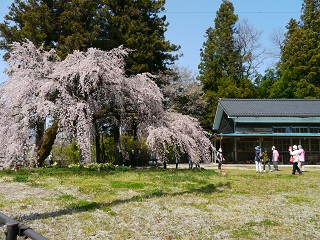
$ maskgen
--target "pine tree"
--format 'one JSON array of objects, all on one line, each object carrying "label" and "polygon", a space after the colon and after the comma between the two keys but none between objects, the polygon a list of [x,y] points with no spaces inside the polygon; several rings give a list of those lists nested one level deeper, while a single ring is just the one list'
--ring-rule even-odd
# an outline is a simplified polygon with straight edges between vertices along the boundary
[{"label": "pine tree", "polygon": [[165,22],[167,16],[159,17],[158,14],[164,10],[165,0],[156,1],[152,0],[142,0],[138,1],[126,0],[108,0],[106,5],[108,6],[106,15],[108,22],[106,27],[110,40],[103,44],[108,44],[107,48],[110,49],[123,45],[127,48],[136,50],[129,55],[129,58],[126,63],[126,72],[130,75],[145,72],[158,73],[167,69],[167,63],[171,64],[175,60],[177,59],[177,55],[172,55],[171,52],[177,51],[180,47],[165,40],[164,34],[167,29],[168,23]]},{"label": "pine tree", "polygon": [[234,8],[232,3],[226,0],[224,0],[216,14],[216,17],[214,21],[215,27],[213,28],[209,27],[206,32],[207,39],[201,50],[201,61],[199,65],[199,70],[200,74],[199,78],[204,85],[205,90],[217,91],[222,79],[225,77],[231,77],[237,79],[237,67],[236,65],[239,53],[236,48],[234,36],[236,32],[235,25],[238,19],[237,15],[234,14]]},{"label": "pine tree", "polygon": [[228,0],[224,0],[216,14],[214,28],[211,27],[207,29],[206,34],[207,39],[203,46],[200,53],[201,59],[199,66],[199,79],[202,83],[206,98],[208,102],[208,106],[206,110],[206,115],[202,124],[206,130],[211,129],[212,124],[218,99],[223,97],[228,98],[243,98],[252,96],[252,90],[253,86],[250,80],[246,78],[243,78],[244,66],[244,62],[241,55],[241,50],[236,41],[236,36],[237,32],[236,25],[238,18],[234,13],[234,8],[232,3]]},{"label": "pine tree", "polygon": [[312,97],[319,98],[320,96],[320,37],[320,0],[305,0],[302,9],[302,14],[299,22],[291,19],[287,27],[288,30],[285,37],[281,58],[278,64],[280,75],[280,80],[273,85],[272,90],[275,95],[288,98],[308,98]]},{"label": "pine tree", "polygon": [[68,53],[71,53],[75,50],[84,50],[91,47],[98,34],[100,28],[97,24],[97,16],[99,16],[98,1],[78,1],[74,0],[70,1],[42,0],[29,0],[25,1],[17,0],[9,7],[10,11],[5,17],[5,22],[0,24],[1,42],[1,48],[10,51],[10,45],[14,42],[22,42],[28,39],[38,46],[43,45],[44,49],[48,50],[52,48],[56,49],[58,54],[62,59],[66,57]]},{"label": "pine tree", "polygon": [[91,47],[96,47],[102,50],[110,50],[121,45],[127,48],[135,50],[131,53],[126,64],[127,73],[135,75],[139,73],[148,72],[155,74],[164,70],[177,59],[177,55],[171,53],[177,51],[180,47],[171,43],[165,39],[165,33],[167,29],[166,16],[159,17],[159,14],[164,10],[165,0],[153,1],[155,0],[142,0],[138,1],[126,0],[101,0],[83,1],[73,0],[69,1],[59,0],[17,0],[11,5],[9,14],[5,16],[5,20],[0,26],[1,48],[9,51],[11,42],[21,42],[28,39],[39,47],[43,44],[45,50],[55,48],[59,56],[63,59],[70,53],[76,50],[84,51]]}]

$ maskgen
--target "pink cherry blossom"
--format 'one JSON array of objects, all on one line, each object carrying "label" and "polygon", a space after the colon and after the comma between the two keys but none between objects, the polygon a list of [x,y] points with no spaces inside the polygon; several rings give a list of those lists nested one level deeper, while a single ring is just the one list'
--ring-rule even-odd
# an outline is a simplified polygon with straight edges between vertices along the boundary
[{"label": "pink cherry blossom", "polygon": [[127,77],[124,70],[125,60],[130,51],[121,46],[110,51],[102,51],[91,47],[86,52],[76,51],[68,55],[65,60],[60,60],[54,50],[46,51],[41,47],[37,49],[32,42],[27,41],[23,43],[14,43],[8,62],[8,70],[9,78],[0,88],[0,132],[1,136],[0,147],[6,156],[6,167],[10,166],[15,158],[28,156],[36,161],[36,146],[34,141],[35,127],[43,123],[49,117],[59,120],[59,134],[73,136],[77,141],[81,150],[83,165],[93,162],[92,155],[92,141],[94,134],[94,125],[98,118],[105,118],[114,125],[121,126],[130,126],[132,120],[136,121],[139,136],[144,136],[150,149],[155,151],[164,160],[168,146],[172,146],[178,154],[187,153],[194,162],[205,161],[210,161],[210,156],[211,143],[197,121],[191,117],[172,112],[166,112],[163,107],[163,96],[160,90],[153,80],[157,76],[153,76],[148,73]]}]

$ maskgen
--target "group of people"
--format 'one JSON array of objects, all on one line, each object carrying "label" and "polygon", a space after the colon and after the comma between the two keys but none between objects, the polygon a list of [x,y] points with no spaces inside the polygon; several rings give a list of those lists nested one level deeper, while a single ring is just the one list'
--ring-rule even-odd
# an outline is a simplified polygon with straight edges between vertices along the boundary
[{"label": "group of people", "polygon": [[[279,157],[279,152],[277,151],[275,146],[272,146],[272,159],[269,158],[266,150],[263,152],[261,152],[260,146],[256,146],[255,149],[255,160],[254,158],[256,168],[256,172],[262,172],[262,164],[264,173],[266,170],[266,165],[268,165],[269,171],[272,172],[272,169],[270,163],[272,160],[273,166],[275,171],[279,171],[278,167]],[[292,175],[295,175],[297,171],[300,175],[301,175],[304,170],[305,156],[305,152],[302,147],[301,145],[295,145],[291,147],[288,148],[290,156],[292,156],[293,160],[292,159],[293,163]]]},{"label": "group of people", "polygon": [[[265,173],[266,169],[266,165],[268,165],[269,171],[272,172],[272,169],[270,163],[270,158],[269,158],[266,150],[263,152],[261,152],[260,146],[256,146],[255,149],[255,157],[254,159],[256,168],[256,172],[262,172],[262,163],[263,165],[263,170]],[[275,146],[272,146],[272,157],[271,161],[273,162],[273,166],[275,171],[278,171],[279,152],[276,150]]]}]

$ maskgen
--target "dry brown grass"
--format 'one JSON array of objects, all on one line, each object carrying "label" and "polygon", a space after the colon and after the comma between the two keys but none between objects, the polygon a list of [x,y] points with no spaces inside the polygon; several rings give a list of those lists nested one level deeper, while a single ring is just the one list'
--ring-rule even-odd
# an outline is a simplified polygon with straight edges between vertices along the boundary
[{"label": "dry brown grass", "polygon": [[[45,169],[28,172],[12,173],[0,172],[0,201],[1,212],[24,223],[49,239],[191,239],[320,239],[320,197],[319,167],[307,166],[303,176],[291,176],[291,166],[280,166],[280,172],[256,174],[253,165],[241,166],[229,165],[224,167],[227,173],[225,177],[218,173],[215,166],[204,166],[205,170],[171,169],[139,169],[122,172],[118,171],[104,173],[80,171],[73,172],[66,169]],[[2,233],[0,238],[5,239]]]}]

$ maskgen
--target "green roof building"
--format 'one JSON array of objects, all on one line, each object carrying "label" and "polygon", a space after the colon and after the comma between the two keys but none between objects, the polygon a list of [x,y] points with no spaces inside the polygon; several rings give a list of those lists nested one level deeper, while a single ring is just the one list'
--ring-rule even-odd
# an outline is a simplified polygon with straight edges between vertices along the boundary
[{"label": "green roof building", "polygon": [[320,99],[219,99],[213,126],[215,144],[220,144],[223,149],[224,155],[229,162],[240,163],[253,162],[254,156],[255,146],[260,145],[262,150],[267,150],[270,158],[272,153],[271,149],[274,145],[280,154],[280,159],[282,163],[288,163],[289,159],[288,146],[301,144],[306,153],[306,161],[310,164],[320,164]]}]

